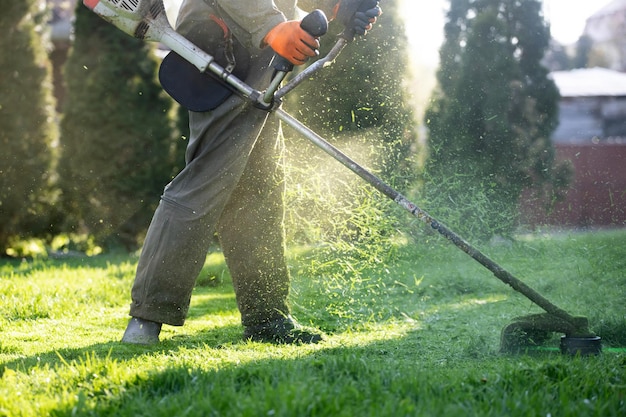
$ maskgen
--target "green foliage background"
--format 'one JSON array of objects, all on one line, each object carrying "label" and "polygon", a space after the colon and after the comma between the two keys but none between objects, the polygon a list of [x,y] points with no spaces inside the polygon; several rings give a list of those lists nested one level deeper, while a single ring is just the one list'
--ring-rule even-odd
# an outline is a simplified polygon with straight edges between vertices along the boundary
[{"label": "green foliage background", "polygon": [[[374,139],[382,145],[375,161],[378,168],[388,174],[394,173],[399,174],[410,165],[411,146],[415,143],[416,132],[413,111],[408,102],[409,94],[405,88],[408,63],[408,46],[403,22],[397,13],[397,2],[388,0],[381,3],[384,13],[366,37],[358,37],[344,49],[332,66],[316,73],[310,81],[302,85],[288,98],[287,105],[289,109],[296,109],[298,119],[320,133],[338,141],[350,141],[368,134],[367,141]],[[342,31],[341,25],[331,21],[329,32],[322,40],[321,56],[325,55],[334,44],[334,35]]]},{"label": "green foliage background", "polygon": [[[380,3],[384,13],[370,32],[364,37],[358,37],[344,49],[333,64],[316,73],[287,96],[285,108],[306,125],[321,135],[358,163],[396,188],[406,191],[417,179],[418,167],[415,161],[418,156],[416,122],[405,85],[407,79],[408,49],[403,22],[397,15],[397,1],[385,1]],[[392,203],[343,166],[289,129],[284,129],[288,140],[287,230],[290,240],[301,243],[327,243],[328,256],[333,257],[340,251],[348,263],[351,254],[359,258],[363,251],[386,252],[389,246],[387,239],[395,233],[399,220],[393,213]],[[321,39],[322,47],[320,55],[325,56],[336,41],[335,35],[342,31],[341,25],[331,22],[328,34]]]},{"label": "green foliage background", "polygon": [[541,18],[541,1],[493,0],[451,0],[445,28],[445,41],[440,51],[441,63],[437,76],[439,84],[425,118],[430,134],[426,177],[431,185],[426,190],[428,197],[455,228],[478,237],[487,238],[493,235],[508,235],[517,227],[518,205],[521,192],[526,187],[557,189],[567,182],[568,167],[554,165],[554,151],[549,138],[558,121],[558,91],[541,62],[550,39],[549,27]]},{"label": "green foliage background", "polygon": [[[405,82],[408,64],[407,43],[395,0],[380,2],[385,12],[369,35],[348,46],[334,65],[319,72],[288,96],[284,107],[399,191],[408,192],[428,210],[465,236],[488,238],[495,234],[509,235],[515,228],[520,191],[527,186],[539,187],[552,194],[567,182],[568,168],[553,166],[554,152],[548,138],[555,125],[558,93],[540,63],[550,35],[539,14],[539,1],[487,0],[452,0],[439,74],[439,88],[425,117],[430,131],[429,158],[425,177],[418,179],[423,151],[416,142],[416,123]],[[10,220],[2,223],[2,235],[31,235],[48,230],[92,234],[99,245],[123,244],[128,250],[138,247],[163,186],[182,167],[186,132],[186,114],[165,95],[156,81],[157,58],[153,54],[154,45],[135,40],[104,21],[77,2],[74,45],[65,72],[68,94],[62,117],[58,167],[53,123],[27,122],[25,126],[54,132],[31,135],[38,146],[25,146],[28,141],[16,141],[12,130],[21,117],[37,117],[38,112],[2,106],[3,144],[16,150],[2,154],[9,198],[3,198],[0,208]],[[391,204],[342,167],[288,129],[288,234],[297,243],[330,242],[379,244],[395,234],[403,221],[393,216]],[[42,114],[47,122],[54,119],[45,67],[50,65],[34,63],[41,77],[23,90],[43,98]],[[43,191],[58,172],[62,204],[57,204],[55,193]],[[341,30],[334,22],[323,41],[324,55],[334,42],[333,36]],[[39,21],[14,17],[2,21],[6,27],[20,23],[22,29]],[[8,13],[30,13],[25,1],[8,8]],[[7,69],[21,60],[12,58],[0,71],[7,71],[6,80],[16,75]],[[15,104],[27,96],[14,83]],[[20,44],[6,36],[7,50]]]},{"label": "green foliage background", "polygon": [[76,9],[75,40],[65,70],[67,89],[67,102],[61,127],[62,137],[61,148],[62,154],[59,166],[64,206],[67,213],[68,228],[93,234],[99,244],[121,244],[134,249],[140,243],[163,188],[182,163],[177,152],[178,142],[174,140],[175,130],[172,120],[173,102],[163,92],[156,78],[158,62],[154,52],[154,44],[143,42],[124,33],[89,10],[79,2]]},{"label": "green foliage background", "polygon": [[7,247],[11,239],[25,234],[39,236],[47,231],[50,219],[49,213],[55,197],[51,191],[51,184],[54,179],[53,167],[55,148],[58,138],[58,130],[56,125],[50,64],[45,47],[48,41],[42,28],[47,16],[39,0],[21,0],[17,1],[4,1],[0,19],[0,102],[0,251]]}]

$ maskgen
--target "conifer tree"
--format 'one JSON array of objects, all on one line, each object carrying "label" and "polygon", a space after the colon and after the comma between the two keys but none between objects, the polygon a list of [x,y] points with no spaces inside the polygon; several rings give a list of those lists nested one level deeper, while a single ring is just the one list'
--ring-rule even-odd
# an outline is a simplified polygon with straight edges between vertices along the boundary
[{"label": "conifer tree", "polygon": [[[408,103],[409,97],[405,88],[408,46],[403,23],[397,12],[397,0],[388,0],[381,3],[384,13],[366,37],[358,37],[346,47],[333,65],[315,74],[314,78],[298,87],[291,95],[288,104],[299,109],[299,118],[306,124],[326,135],[338,139],[367,135],[367,141],[378,140],[383,144],[378,160],[380,169],[390,174],[408,166],[406,162],[416,135],[412,108]],[[322,55],[326,54],[335,41],[334,36],[343,29],[338,23],[332,22],[328,34],[322,38]]]},{"label": "conifer tree", "polygon": [[[323,136],[358,162],[381,177],[384,181],[401,190],[410,189],[416,176],[416,167],[413,161],[416,141],[416,123],[406,87],[408,59],[408,43],[403,22],[398,13],[398,0],[387,0],[380,3],[383,13],[366,37],[359,37],[347,45],[332,65],[322,69],[287,95],[286,108],[306,125]],[[358,240],[367,246],[367,239],[375,245],[387,240],[376,238],[396,232],[393,228],[392,204],[359,178],[321,151],[316,149],[289,128],[284,128],[288,144],[287,229],[291,237],[305,241]],[[320,56],[325,56],[336,41],[336,37],[344,28],[337,22],[332,22],[328,32],[321,40]]]},{"label": "conifer tree", "polygon": [[93,234],[99,244],[121,243],[130,249],[139,245],[164,186],[173,174],[175,146],[171,116],[172,100],[165,95],[156,78],[158,61],[154,54],[154,45],[131,37],[100,18],[78,2],[76,10],[75,40],[65,68],[65,78],[67,86],[67,102],[61,127],[61,153],[60,171],[64,203],[69,214],[68,229]]},{"label": "conifer tree", "polygon": [[46,232],[48,221],[45,208],[51,204],[50,183],[52,177],[53,147],[58,138],[56,124],[50,62],[45,50],[46,38],[42,32],[46,16],[43,1],[37,0],[4,1],[0,20],[0,108],[0,253],[4,253],[11,237],[29,237]]},{"label": "conifer tree", "polygon": [[448,223],[477,237],[510,234],[516,226],[519,199],[524,187],[542,187],[548,184],[560,184],[564,179],[565,170],[554,167],[554,151],[549,137],[557,125],[559,92],[541,62],[550,40],[549,28],[541,16],[541,2],[537,0],[451,0],[445,28],[445,40],[440,52],[441,61],[438,73],[438,87],[425,117],[429,132],[429,157],[426,167],[429,197],[438,209],[450,216]]}]

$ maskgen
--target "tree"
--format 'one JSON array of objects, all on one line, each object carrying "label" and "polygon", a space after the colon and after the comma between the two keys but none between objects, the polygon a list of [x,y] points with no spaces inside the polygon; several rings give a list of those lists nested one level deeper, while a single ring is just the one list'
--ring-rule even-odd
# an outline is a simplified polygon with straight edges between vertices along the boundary
[{"label": "tree", "polygon": [[573,68],[584,68],[588,67],[590,55],[594,47],[594,43],[592,38],[587,35],[582,35],[576,43],[575,55],[573,59]]},{"label": "tree", "polygon": [[559,183],[563,178],[563,170],[554,167],[554,151],[549,137],[557,125],[559,92],[541,62],[550,40],[550,32],[541,15],[541,1],[534,0],[451,0],[445,28],[445,41],[440,51],[441,61],[437,76],[439,85],[425,117],[429,132],[429,156],[426,166],[427,177],[433,185],[428,187],[429,197],[443,213],[448,206],[449,223],[474,236],[486,238],[495,234],[508,235],[516,226],[519,198],[525,187],[539,187]]},{"label": "tree", "polygon": [[[387,1],[382,5],[385,13],[367,36],[358,38],[346,47],[333,65],[317,73],[312,80],[298,87],[297,91],[290,96],[289,107],[311,109],[300,112],[299,117],[304,123],[325,134],[340,140],[367,133],[384,143],[385,152],[381,152],[379,162],[381,168],[389,173],[404,166],[415,138],[415,123],[404,84],[407,65],[407,42],[402,21],[396,11],[396,1]],[[341,32],[342,27],[332,24],[328,34],[322,39],[323,49],[321,55],[325,55],[334,43],[333,34]]]},{"label": "tree", "polygon": [[[344,150],[352,157],[400,189],[407,189],[415,175],[415,166],[412,160],[416,138],[415,120],[405,85],[408,52],[403,23],[397,13],[397,1],[382,2],[384,13],[367,36],[358,38],[347,46],[332,65],[316,73],[287,96],[286,108],[305,124]],[[312,236],[313,240],[363,236],[387,225],[377,217],[386,202],[379,194],[370,195],[360,179],[319,150],[309,148],[309,143],[287,129],[289,179],[287,196],[290,222],[287,229],[297,237],[310,236],[313,229],[319,230],[322,236]],[[320,55],[324,56],[335,43],[337,34],[344,28],[332,21],[328,34],[321,39],[322,47]]]},{"label": "tree", "polygon": [[99,244],[123,243],[128,249],[138,246],[164,186],[173,175],[176,163],[175,158],[177,144],[173,139],[172,100],[165,96],[156,78],[158,62],[152,45],[131,37],[95,15],[79,2],[76,9],[75,40],[66,65],[67,101],[61,126],[62,133],[60,171],[64,204],[69,215],[67,230],[86,232],[94,235]]},{"label": "tree", "polygon": [[53,167],[54,145],[59,138],[55,122],[54,101],[52,87],[51,66],[44,47],[46,42],[42,27],[46,17],[44,2],[37,0],[6,1],[0,16],[0,51],[0,148],[0,231],[0,252],[4,253],[11,237],[29,237],[44,233],[47,229],[49,219],[45,215],[52,201],[51,186]]},{"label": "tree", "polygon": [[545,67],[550,71],[563,71],[571,69],[572,65],[572,60],[568,54],[567,48],[556,40],[552,39],[544,57],[542,62]]}]

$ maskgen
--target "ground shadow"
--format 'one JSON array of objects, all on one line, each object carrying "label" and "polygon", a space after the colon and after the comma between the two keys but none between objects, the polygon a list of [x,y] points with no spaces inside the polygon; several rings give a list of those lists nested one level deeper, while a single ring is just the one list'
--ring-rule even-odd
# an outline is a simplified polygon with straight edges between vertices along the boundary
[{"label": "ground shadow", "polygon": [[202,347],[217,348],[242,342],[242,331],[241,326],[231,325],[218,328],[214,327],[192,334],[178,335],[162,340],[159,344],[148,346],[141,346],[122,343],[118,340],[94,344],[79,348],[72,348],[58,349],[37,353],[33,355],[8,361],[0,365],[0,378],[7,369],[28,373],[32,368],[49,366],[51,368],[60,364],[60,359],[65,362],[84,359],[89,354],[96,352],[100,354],[108,354],[112,359],[122,361],[136,358],[145,355],[151,355],[167,353],[175,354],[177,350]]}]

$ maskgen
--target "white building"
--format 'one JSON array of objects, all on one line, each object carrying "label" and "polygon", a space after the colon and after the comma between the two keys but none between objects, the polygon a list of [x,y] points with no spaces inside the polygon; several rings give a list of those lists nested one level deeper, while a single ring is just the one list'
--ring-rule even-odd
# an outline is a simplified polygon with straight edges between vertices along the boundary
[{"label": "white building", "polygon": [[594,52],[603,58],[606,62],[609,68],[620,71],[626,71],[626,0],[615,0],[594,14],[587,20],[584,34],[593,40],[594,44]]},{"label": "white building", "polygon": [[555,143],[583,143],[593,141],[597,143],[601,141],[626,144],[626,73],[619,72],[603,68],[594,68],[552,72],[551,74],[561,94],[559,126],[552,136]]}]

